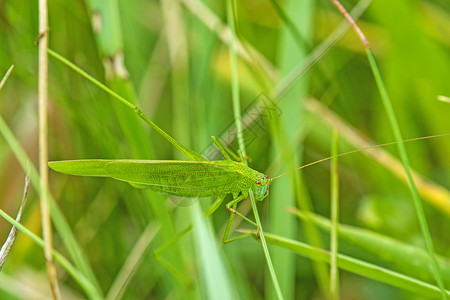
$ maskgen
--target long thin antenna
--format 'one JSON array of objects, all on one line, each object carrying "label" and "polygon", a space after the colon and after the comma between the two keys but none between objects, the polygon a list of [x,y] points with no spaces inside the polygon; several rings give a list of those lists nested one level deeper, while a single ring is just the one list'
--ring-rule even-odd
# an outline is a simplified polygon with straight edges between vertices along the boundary
[{"label": "long thin antenna", "polygon": [[[373,149],[387,146],[397,144],[397,142],[387,142],[389,143],[380,144],[368,147],[352,150],[347,152],[341,153],[335,156],[332,156],[321,159],[307,164],[282,174],[270,179],[270,181],[272,181],[288,174],[305,168],[322,162],[330,160],[335,157],[339,157],[358,152],[360,152]],[[405,140],[402,141],[404,142],[409,142],[428,139],[440,137],[450,136],[450,133],[444,133],[446,134],[441,134],[423,137],[414,138]]]}]

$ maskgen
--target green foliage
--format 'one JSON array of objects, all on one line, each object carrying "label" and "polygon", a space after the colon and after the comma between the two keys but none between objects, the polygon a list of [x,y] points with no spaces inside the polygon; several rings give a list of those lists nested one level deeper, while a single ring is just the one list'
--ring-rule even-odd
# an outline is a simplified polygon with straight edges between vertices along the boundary
[{"label": "green foliage", "polygon": [[[182,153],[137,117],[136,113],[59,61],[50,56],[50,124],[49,147],[51,160],[82,159],[120,159],[179,160],[193,157],[219,160],[209,136],[215,135],[237,152],[230,78],[238,78],[243,137],[251,168],[273,177],[309,162],[329,156],[333,130],[339,131],[339,152],[366,147],[368,138],[379,144],[395,140],[363,47],[353,32],[346,33],[347,24],[329,1],[310,1],[284,2],[238,1],[235,8],[236,34],[242,44],[237,45],[237,70],[231,71],[228,52],[230,34],[225,23],[226,4],[212,1],[205,3],[194,0],[150,2],[140,1],[50,1],[50,48],[138,107],[174,139],[201,154]],[[50,172],[50,189],[56,204],[52,209],[59,280],[63,297],[123,299],[172,298],[181,299],[259,299],[275,297],[260,243],[248,237],[222,246],[221,240],[229,214],[224,205],[205,220],[203,213],[214,199],[201,199],[196,203],[166,196],[106,178],[73,177]],[[338,246],[339,291],[342,299],[418,299],[440,297],[425,249],[425,244],[403,170],[396,160],[396,148],[389,146],[364,156],[360,153],[339,157],[339,222],[348,225],[338,229]],[[370,42],[404,139],[450,132],[449,103],[437,101],[437,95],[450,96],[448,75],[450,68],[449,45],[450,7],[445,1],[374,1],[357,21]],[[271,254],[283,295],[287,298],[305,299],[328,297],[329,256],[317,247],[329,250],[330,188],[330,168],[325,162],[271,181],[269,197],[257,205]],[[13,73],[0,92],[1,131],[6,140],[0,139],[0,208],[13,216],[21,196],[24,172],[37,176],[34,169],[27,170],[25,152],[19,154],[22,169],[15,158],[22,145],[32,164],[37,162],[36,90],[37,84],[37,6],[10,0],[0,4],[0,74],[14,63]],[[450,212],[448,136],[404,144],[412,167],[421,177],[415,177],[445,286],[449,289],[447,254],[450,250]],[[0,299],[32,299],[49,293],[42,249],[39,240],[20,233],[0,275]],[[40,233],[38,190],[31,191],[21,224],[32,232]],[[4,241],[11,227],[3,218],[0,222],[0,237]],[[286,205],[295,206],[304,213],[300,216],[286,211]],[[247,199],[237,209],[246,216],[250,207]],[[232,229],[249,226],[236,217]],[[179,239],[179,233],[192,225],[194,229]],[[15,136],[6,134],[8,125]],[[371,1],[360,1],[359,7]]]}]

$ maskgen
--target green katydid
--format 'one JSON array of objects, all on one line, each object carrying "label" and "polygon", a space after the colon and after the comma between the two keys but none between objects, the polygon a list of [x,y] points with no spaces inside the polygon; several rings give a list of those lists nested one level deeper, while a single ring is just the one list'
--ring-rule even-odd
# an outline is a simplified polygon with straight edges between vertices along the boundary
[{"label": "green katydid", "polygon": [[[170,160],[156,161],[134,160],[76,160],[72,161],[62,161],[50,162],[49,166],[54,170],[62,173],[74,175],[110,177],[119,180],[128,182],[133,186],[139,188],[146,188],[166,194],[188,197],[199,197],[216,196],[223,197],[228,194],[232,194],[234,199],[227,204],[227,208],[234,213],[232,206],[247,197],[249,189],[253,190],[257,200],[263,200],[268,194],[267,185],[269,181],[268,176],[252,169],[240,162],[230,160],[212,161],[180,161]],[[215,212],[215,208],[207,214]]]},{"label": "green katydid", "polygon": [[[254,192],[257,200],[262,201],[268,194],[268,183],[287,174],[314,164],[333,159],[329,157],[307,164],[271,179],[267,176],[231,159],[221,143],[213,137],[214,142],[227,160],[221,161],[208,161],[201,155],[181,144],[152,122],[139,108],[120,96],[111,91],[105,86],[54,52],[49,50],[49,53],[73,68],[113,96],[132,110],[143,120],[187,157],[191,161],[147,161],[125,160],[86,160],[50,162],[49,166],[53,169],[62,173],[84,176],[95,176],[112,177],[124,181],[130,182],[134,187],[149,188],[157,191],[192,197],[212,196],[218,196],[217,200],[212,204],[205,214],[210,215],[219,207],[227,194],[233,194],[233,200],[227,204],[227,208],[231,213],[228,226],[224,236],[224,242],[232,241],[227,239],[233,214],[238,214],[244,219],[258,228],[257,224],[238,212],[235,208],[238,202],[246,198],[250,189]],[[161,173],[156,172],[153,176],[146,175],[148,168],[157,166],[165,170],[166,182],[169,175],[175,175],[172,179],[173,187],[163,186],[161,180]],[[367,149],[395,144],[394,142],[342,153],[336,156],[340,156]],[[180,184],[187,184],[197,177],[197,186],[186,188],[181,192]],[[216,188],[206,187],[205,173],[211,174],[209,181]],[[411,139],[406,141],[410,141],[449,135],[443,134],[434,136]],[[176,169],[184,171],[183,178],[177,175]]]},{"label": "green katydid", "polygon": [[[166,194],[188,197],[201,197],[214,196],[218,197],[205,214],[211,215],[220,205],[228,194],[233,194],[233,200],[227,203],[226,207],[231,213],[236,214],[257,227],[256,223],[234,209],[237,203],[247,198],[249,194],[249,189],[253,191],[257,200],[262,201],[268,194],[268,185],[270,181],[268,176],[250,168],[241,162],[233,161],[225,151],[223,145],[213,137],[214,141],[226,159],[217,161],[189,161],[167,160],[158,161],[134,160],[105,160],[101,159],[91,160],[74,160],[49,162],[49,166],[54,170],[65,174],[85,176],[110,177],[122,181],[128,182],[135,188],[147,188],[154,191]],[[228,242],[228,229],[224,234],[224,242]]]},{"label": "green katydid", "polygon": [[[129,160],[125,159],[109,160],[100,159],[90,160],[73,160],[49,162],[49,166],[54,170],[63,173],[72,175],[108,177],[127,182],[137,188],[148,188],[154,191],[172,195],[188,197],[199,197],[216,196],[217,200],[212,204],[205,214],[209,215],[216,211],[227,195],[232,193],[233,199],[225,205],[232,214],[238,215],[258,228],[257,224],[236,210],[236,204],[247,198],[251,189],[257,200],[261,201],[267,197],[269,183],[274,180],[294,171],[331,159],[333,157],[328,157],[305,165],[271,179],[266,175],[255,170],[240,162],[231,160],[221,143],[213,136],[213,140],[227,160],[210,161],[148,160]],[[367,149],[394,144],[393,142],[342,153],[336,156],[341,156]],[[223,242],[228,242],[229,225],[223,238]],[[431,136],[405,140],[405,142],[435,137]],[[438,135],[443,136],[450,134]]]},{"label": "green katydid", "polygon": [[[227,208],[233,213],[230,217],[230,223],[234,214],[238,214],[247,221],[256,226],[256,223],[252,221],[235,210],[236,204],[247,196],[249,189],[258,190],[257,199],[261,202],[268,194],[267,185],[272,181],[291,172],[331,159],[332,157],[325,158],[305,165],[273,178],[269,179],[265,175],[245,166],[235,161],[232,161],[220,143],[213,139],[221,152],[228,159],[225,161],[208,161],[201,155],[179,143],[150,120],[141,110],[141,109],[115,93],[99,82],[53,51],[49,50],[50,54],[62,61],[112,95],[117,100],[121,102],[136,113],[137,116],[143,120],[187,157],[190,161],[140,161],[140,162],[129,160],[94,160],[72,161],[50,162],[49,166],[55,170],[64,173],[85,176],[98,176],[115,177],[108,174],[106,169],[117,167],[132,162],[134,166],[140,165],[138,169],[143,169],[146,163],[149,166],[158,162],[161,167],[164,164],[192,166],[201,164],[206,169],[216,169],[220,166],[229,171],[233,170],[232,166],[239,166],[239,168],[234,168],[235,173],[233,181],[227,177],[224,172],[218,176],[230,185],[229,193],[233,194],[233,200],[227,204]],[[215,194],[218,198],[207,211],[206,215],[212,214],[220,205],[223,201],[227,193],[215,193],[211,190],[211,194]],[[394,144],[397,142],[389,143],[347,152],[336,155],[340,156],[367,149]],[[150,187],[148,182],[141,183],[130,181],[135,187]],[[252,180],[243,179],[246,176],[239,175],[244,170],[247,175],[256,175]],[[441,136],[445,136],[450,134],[443,134],[434,136],[411,139],[405,141],[410,141]],[[241,179],[247,183],[241,186],[237,185],[236,177]],[[127,181],[131,178],[117,178],[126,175],[122,175],[116,174],[117,179]],[[226,241],[230,226],[228,226],[224,236],[224,241]],[[200,192],[197,191],[193,196],[201,196]],[[179,178],[178,183],[182,182]],[[187,175],[186,178],[192,178]],[[215,180],[220,181],[217,177]]]}]

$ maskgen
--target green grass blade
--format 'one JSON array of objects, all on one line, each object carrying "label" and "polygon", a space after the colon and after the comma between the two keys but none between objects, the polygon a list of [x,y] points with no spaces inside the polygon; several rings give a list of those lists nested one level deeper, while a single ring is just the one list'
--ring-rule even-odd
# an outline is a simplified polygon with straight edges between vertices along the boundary
[{"label": "green grass blade", "polygon": [[368,47],[367,49],[367,54],[371,68],[377,84],[387,115],[397,143],[397,147],[408,179],[412,198],[427,249],[431,259],[431,263],[437,284],[441,290],[443,299],[447,299],[447,295],[445,292],[445,287],[443,281],[442,276],[436,257],[433,244],[422,203],[417,188],[413,179],[410,165],[398,123],[391,102],[375,60],[373,53]]},{"label": "green grass blade", "polygon": [[[401,288],[425,297],[438,297],[441,293],[440,289],[435,286],[405,275],[391,270],[344,255],[339,254],[337,260],[339,268],[356,274],[394,286]],[[269,243],[288,249],[302,256],[328,263],[330,262],[330,253],[322,249],[319,249],[303,243],[278,236],[266,233],[266,238]],[[450,291],[446,291],[446,295],[450,295]]]},{"label": "green grass blade", "polygon": [[338,237],[339,215],[339,184],[338,161],[338,132],[334,130],[333,135],[333,139],[331,155],[335,157],[331,160],[331,183],[330,181],[331,189],[331,199],[330,203],[331,211],[331,216],[332,224],[331,222],[330,249],[330,291],[331,299],[335,300],[339,299],[339,275],[337,265],[337,259],[339,251],[338,248]]},{"label": "green grass blade", "polygon": [[[91,279],[87,277],[70,263],[65,257],[55,250],[53,248],[52,254],[56,261],[57,260],[72,277],[76,280],[86,293],[89,299],[103,299],[102,293]],[[0,208],[0,216],[19,229],[23,233],[33,240],[33,242],[41,248],[44,249],[44,241],[21,224],[16,221],[2,210]]]},{"label": "green grass blade", "polygon": [[280,299],[284,299],[273,264],[271,258],[268,247],[266,241],[265,235],[260,224],[262,224],[261,223],[257,209],[256,202],[252,191],[249,193],[251,201],[252,209],[254,213],[256,223],[260,227],[259,238],[261,242],[269,271],[270,276],[274,286],[276,294],[279,300]]},{"label": "green grass blade", "polygon": [[[237,62],[237,45],[235,15],[236,17],[237,2],[234,0],[228,0],[226,3],[227,19],[232,35],[229,51],[230,56],[231,78],[232,99],[234,116],[238,142],[240,151],[242,156],[246,157],[246,152],[242,129],[242,123],[240,107],[239,92],[238,67]],[[257,209],[255,199],[252,191],[250,189],[249,193],[252,207],[256,223],[260,229],[260,237],[269,271],[278,299],[283,299],[282,293],[272,262],[264,236],[263,230]]]},{"label": "green grass blade", "polygon": [[202,258],[201,269],[202,280],[206,287],[206,291],[207,299],[213,299],[219,297],[224,300],[229,299],[235,299],[239,298],[236,289],[231,281],[233,278],[229,275],[224,263],[224,259],[223,255],[218,249],[211,225],[205,223],[210,223],[210,219],[205,219],[198,203],[190,208],[193,220],[195,220],[195,225],[193,229],[196,246],[197,257]]},{"label": "green grass blade", "polygon": [[[98,48],[101,53],[105,76],[105,80],[109,90],[114,90],[114,94],[118,94],[129,103],[128,107],[134,107],[133,110],[124,110],[122,104],[114,100],[112,104],[120,128],[124,134],[129,150],[123,154],[135,158],[143,158],[148,159],[154,156],[153,145],[149,141],[149,136],[147,130],[136,116],[141,118],[162,136],[190,159],[202,160],[203,158],[195,152],[175,140],[147,117],[136,105],[137,100],[135,84],[136,82],[129,74],[128,68],[132,68],[132,62],[142,63],[141,57],[132,51],[127,45],[127,41],[140,38],[134,30],[128,30],[123,23],[130,8],[137,3],[122,5],[117,1],[87,1],[91,11],[100,16],[102,25],[94,30]],[[135,201],[125,201],[126,206],[135,219],[139,221],[141,229],[145,230],[147,223],[153,221],[158,222],[161,227],[162,244],[172,239],[176,234],[175,218],[173,220],[170,209],[166,206],[164,195],[155,195],[145,189]],[[183,249],[177,244],[166,252],[170,263],[186,276],[187,272],[186,262],[181,254]],[[177,293],[181,294],[185,287],[176,280],[175,284]],[[126,286],[122,286],[121,292],[126,293],[133,293],[133,287],[125,291]],[[143,185],[131,184],[137,188],[144,188]],[[133,297],[125,293],[125,297]]]},{"label": "green grass blade", "polygon": [[231,77],[231,84],[232,102],[234,118],[234,122],[236,127],[237,138],[240,151],[245,158],[246,152],[243,134],[240,103],[239,90],[239,86],[237,45],[235,17],[236,12],[237,8],[237,3],[233,0],[227,0],[227,19],[230,29],[232,36],[230,43],[229,52],[230,61]]},{"label": "green grass blade", "polygon": [[[218,115],[216,110],[221,101],[208,101],[212,99],[218,100],[220,96],[216,94],[218,90],[214,84],[205,84],[205,79],[210,77],[211,63],[216,53],[216,36],[207,29],[182,6],[183,16],[186,22],[190,24],[190,32],[194,32],[196,39],[202,42],[202,47],[198,47],[195,51],[189,53],[191,61],[195,62],[194,66],[189,65],[189,90],[191,94],[189,99],[184,95],[180,95],[181,109],[187,105],[189,109],[189,126],[182,125],[189,133],[183,138],[187,139],[191,137],[195,149],[203,149],[204,145],[210,143],[210,149],[215,147],[209,136],[216,133],[211,128],[222,128],[221,118],[209,117]],[[210,298],[215,298],[219,295],[235,299],[246,293],[247,286],[239,284],[240,280],[231,269],[230,262],[239,260],[240,254],[230,256],[224,247],[219,247],[222,243],[217,241],[212,221],[217,219],[220,214],[228,213],[223,207],[224,196],[216,199],[216,205],[209,206],[210,210],[206,209],[208,200],[204,198],[199,201],[201,205],[205,204],[203,211],[204,215],[200,213],[200,209],[196,203],[189,209],[191,218],[194,224],[193,234],[193,242],[194,248],[191,253],[197,257],[202,258],[199,262],[200,277],[204,292]],[[207,149],[202,153],[209,161],[217,158],[203,153],[210,153]],[[215,210],[214,217],[204,219],[207,215]],[[176,113],[186,114],[177,108]],[[179,118],[178,122],[187,118],[183,118]],[[193,42],[189,38],[188,43]],[[215,2],[211,1],[208,5]]]},{"label": "green grass blade", "polygon": [[128,256],[110,287],[110,288],[105,297],[105,299],[113,300],[114,299],[121,299],[133,276],[137,271],[138,268],[143,260],[145,255],[150,251],[149,247],[155,236],[160,229],[153,224],[149,224],[146,228],[142,233]]},{"label": "green grass blade", "polygon": [[[430,267],[430,258],[426,250],[369,230],[343,224],[338,224],[338,233],[340,238],[367,252],[384,263],[388,263],[396,271],[404,273],[417,278],[431,282],[434,278],[433,271]],[[303,220],[309,220],[313,222],[324,231],[329,233],[333,225],[328,219],[318,215],[308,214],[308,219],[305,213],[292,210],[296,215]],[[450,284],[450,264],[447,258],[443,257],[438,257],[438,261],[442,269],[447,284]]]},{"label": "green grass blade", "polygon": [[[226,2],[210,0],[116,1],[89,0],[85,1],[60,1],[50,9],[51,31],[50,47],[146,113],[151,120],[181,144],[199,152],[210,161],[220,155],[209,138],[213,134],[236,153],[236,143],[227,142],[236,137],[232,105],[230,57],[228,51],[231,41],[236,42],[239,92],[245,148],[251,167],[275,178],[281,171],[329,156],[333,129],[339,130],[339,146],[341,153],[357,149],[375,144],[392,142],[393,135],[363,48],[352,33],[347,33],[348,23],[329,3],[316,1],[237,1],[238,10],[234,17],[239,26],[234,39],[226,20]],[[227,297],[246,299],[275,299],[276,295],[260,243],[247,238],[223,246],[220,239],[229,213],[221,204],[208,219],[194,211],[190,200],[168,198],[149,189],[135,190],[128,183],[102,178],[68,176],[51,171],[51,189],[96,278],[91,280],[72,252],[74,247],[62,240],[68,236],[60,226],[55,231],[55,245],[92,286],[110,298],[131,299],[149,298],[190,299]],[[403,137],[414,138],[449,132],[448,104],[436,101],[436,95],[450,96],[447,74],[450,69],[449,42],[450,8],[441,1],[421,1],[419,5],[411,5],[410,1],[381,1],[360,0],[352,2],[353,17],[370,40],[383,80],[391,98]],[[353,225],[352,231],[340,223],[339,251],[343,254],[433,285],[437,285],[408,188],[409,183],[400,161],[388,154],[398,152],[394,146],[383,147],[339,158],[340,220]],[[50,59],[49,78],[49,147],[51,160],[103,158],[158,159],[188,159],[130,109],[56,59]],[[22,5],[20,1],[3,1],[1,6],[0,59],[5,68],[14,63],[14,71],[0,92],[0,113],[32,161],[38,158],[36,106],[37,80],[36,24],[37,6]],[[306,196],[318,212],[330,219],[330,161],[272,181],[268,198],[257,205],[264,231],[302,242],[325,251],[329,251],[330,233],[311,216],[309,223],[285,212],[286,203]],[[446,256],[450,242],[450,195],[445,187],[449,177],[448,159],[449,137],[405,143],[413,172],[413,178],[422,199],[439,266],[446,287],[450,287],[450,272]],[[0,299],[34,298],[31,293],[44,295],[46,273],[42,249],[21,232],[1,273]],[[326,298],[330,282],[325,282],[325,291],[315,266],[321,263],[328,274],[330,265],[299,256],[293,251],[269,244],[270,259],[285,299]],[[384,299],[433,299],[441,296],[436,286],[433,292],[412,293],[405,289],[349,273],[338,266],[341,297]],[[0,138],[0,207],[9,214],[21,196],[24,172],[4,138]],[[93,298],[92,294],[60,264],[59,269],[62,298],[78,297]],[[39,235],[37,194],[31,191],[23,225]],[[168,247],[162,256],[172,268],[170,272],[149,252],[169,242],[191,223],[193,230]],[[282,110],[276,130],[269,126],[271,109],[260,110],[265,99],[272,100]],[[148,246],[142,245],[147,227],[160,226],[160,230]],[[322,247],[305,235],[307,226],[314,222]],[[238,211],[254,220],[248,199],[238,205]],[[197,219],[216,228],[217,238],[210,238]],[[235,216],[231,229],[251,226]],[[205,212],[214,199],[202,198],[197,201]],[[91,175],[103,175],[101,165],[90,170]],[[308,108],[311,101],[318,102],[327,109]],[[347,132],[338,122],[353,124]],[[284,48],[287,36],[294,41]],[[299,59],[298,52],[302,47],[306,53]],[[312,3],[311,9],[295,8]]]},{"label": "green grass blade", "polygon": [[[271,125],[272,157],[274,158],[281,154],[283,161],[283,167],[276,173],[282,173],[294,169],[302,164],[303,146],[301,142],[293,143],[300,131],[306,131],[306,116],[303,108],[305,97],[309,94],[310,80],[309,76],[303,76],[300,80],[296,79],[281,92],[275,88],[272,92],[277,99],[277,104],[282,113],[280,117],[274,119]],[[280,36],[280,42],[277,48],[277,57],[278,67],[283,78],[279,84],[283,84],[285,78],[290,78],[298,65],[307,65],[309,45],[311,42],[314,22],[311,17],[314,13],[314,1],[286,1],[284,5],[284,9],[277,7],[285,23]],[[318,231],[313,224],[306,223],[300,231],[295,219],[286,215],[285,207],[297,205],[303,209],[314,211],[314,207],[307,191],[308,187],[304,186],[301,174],[297,172],[271,186],[270,199],[276,199],[276,204],[270,205],[269,224],[270,232],[282,235],[288,238],[295,238],[300,234],[304,233],[308,242],[316,247],[324,248]],[[297,283],[294,277],[297,257],[287,250],[276,247],[270,247],[275,267],[281,284],[282,290],[287,299],[294,298]],[[314,273],[316,277],[322,294],[327,296],[329,283],[328,266],[321,262],[312,262]],[[269,285],[265,285],[268,295],[273,295]],[[287,18],[294,20],[292,24]],[[297,28],[300,33],[296,34]]]},{"label": "green grass blade", "polygon": [[[101,294],[99,285],[93,271],[78,244],[67,222],[53,199],[49,194],[51,216],[57,230],[61,237],[66,248],[69,252],[75,264],[97,289],[97,293]],[[34,166],[29,163],[31,161],[22,147],[16,139],[4,121],[2,117],[0,117],[0,131],[18,159],[24,170],[29,170],[29,175],[31,183],[39,195],[41,192],[39,182],[39,176],[37,171]]]},{"label": "green grass blade", "polygon": [[403,139],[397,119],[393,108],[392,103],[383,81],[374,56],[369,43],[364,34],[342,5],[338,0],[330,0],[339,10],[352,26],[365,48],[369,63],[377,85],[387,116],[397,144],[397,146],[408,181],[413,202],[427,249],[431,259],[431,262],[437,284],[441,290],[443,299],[447,299],[445,288],[439,266],[435,255],[434,248],[427,222],[420,197],[415,183],[413,179],[412,173],[408,157],[404,146]]},{"label": "green grass blade", "polygon": [[[285,25],[289,31],[292,36],[292,38],[297,44],[300,51],[303,51],[304,49],[305,40],[302,34],[297,28],[296,23],[292,20],[288,14],[282,7],[278,2],[277,0],[271,0],[271,2],[282,21]],[[297,14],[297,12],[301,13],[305,13],[305,11],[300,11],[294,10]],[[283,3],[287,6],[290,5],[285,2]]]}]

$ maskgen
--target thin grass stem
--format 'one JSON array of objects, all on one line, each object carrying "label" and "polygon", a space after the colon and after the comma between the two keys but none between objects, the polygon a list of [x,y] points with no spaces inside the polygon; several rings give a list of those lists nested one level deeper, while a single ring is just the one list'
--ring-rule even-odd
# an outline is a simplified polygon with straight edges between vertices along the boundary
[{"label": "thin grass stem", "polygon": [[[70,230],[69,226],[63,215],[49,193],[49,200],[51,204],[51,216],[62,239],[64,244],[66,247],[79,271],[75,272],[68,269],[66,270],[72,275],[76,276],[80,274],[89,279],[90,284],[96,289],[93,294],[90,287],[85,290],[88,295],[100,295],[101,291],[98,283],[91,268],[83,254],[80,247],[77,243],[73,234]],[[2,117],[0,115],[0,132],[3,136],[16,156],[22,167],[29,175],[31,183],[40,196],[42,193],[40,183],[39,174],[35,167],[29,162],[31,161],[22,147],[6,124]],[[75,278],[76,281],[83,281],[83,279]],[[85,285],[80,285],[84,288],[85,288]],[[17,227],[22,231],[21,227]],[[62,264],[64,268],[66,266]]]},{"label": "thin grass stem", "polygon": [[[235,15],[234,9],[238,6],[237,5],[235,0],[227,0],[227,20],[232,35],[229,48],[230,54],[230,64],[232,77],[231,81],[233,109],[239,147],[242,157],[246,156],[245,144],[244,142],[242,128],[239,93],[238,67],[237,60],[238,57],[237,52],[237,47]],[[284,299],[281,290],[270,256],[258,212],[253,192],[250,189],[249,193],[253,211],[259,234],[269,270],[278,299]],[[243,163],[247,164],[245,159]]]},{"label": "thin grass stem", "polygon": [[[83,288],[90,299],[104,299],[100,292],[92,282],[86,277],[66,259],[63,255],[56,251],[57,250],[52,249],[52,257],[56,259],[73,278],[73,279],[79,283],[82,288]],[[43,249],[45,248],[45,242],[39,237],[11,217],[2,210],[0,208],[0,216],[17,228],[23,233],[27,236],[37,245]]]},{"label": "thin grass stem", "polygon": [[330,181],[331,189],[331,219],[330,252],[330,293],[331,299],[335,300],[339,300],[339,276],[337,264],[338,250],[338,234],[339,212],[339,184],[338,161],[338,157],[336,156],[338,152],[338,131],[334,131],[333,133],[332,154],[333,158],[331,162],[331,183]]},{"label": "thin grass stem", "polygon": [[44,252],[46,262],[47,274],[49,279],[50,287],[53,299],[61,299],[56,273],[55,267],[53,263],[52,251],[53,247],[52,236],[52,225],[50,216],[48,188],[48,115],[48,56],[47,52],[48,46],[48,15],[47,0],[39,0],[39,38],[38,42],[39,54],[38,65],[39,63],[38,78],[38,107],[39,129],[39,164],[41,195],[40,203],[43,238],[45,243]]},{"label": "thin grass stem", "polygon": [[[18,228],[13,226],[10,232],[6,241],[0,250],[0,271],[1,271],[4,264],[12,246],[17,236],[18,230]],[[29,188],[29,183],[30,181],[28,176],[25,176],[25,181],[23,194],[19,209],[15,221],[20,222],[22,216],[23,210],[25,206]]]},{"label": "thin grass stem", "polygon": [[406,151],[398,122],[393,109],[392,103],[383,81],[374,56],[372,51],[371,51],[369,43],[360,29],[338,0],[331,0],[334,5],[338,8],[351,25],[365,47],[370,66],[380,93],[387,116],[396,141],[397,141],[397,146],[409,184],[412,198],[423,236],[425,241],[426,247],[430,256],[432,266],[437,284],[441,290],[442,299],[448,299],[446,294],[441,272],[435,255],[434,248],[421,200],[413,178],[409,161]]},{"label": "thin grass stem", "polygon": [[413,178],[409,161],[400,130],[392,105],[391,101],[381,77],[379,70],[376,64],[375,58],[371,50],[367,48],[367,53],[371,67],[381,95],[382,100],[390,122],[395,138],[398,143],[396,144],[398,149],[409,184],[412,198],[423,236],[425,241],[426,247],[430,256],[432,266],[437,284],[441,290],[443,299],[448,299],[443,281],[441,272],[437,261],[431,236],[427,222],[421,199],[419,195],[417,187]]}]

